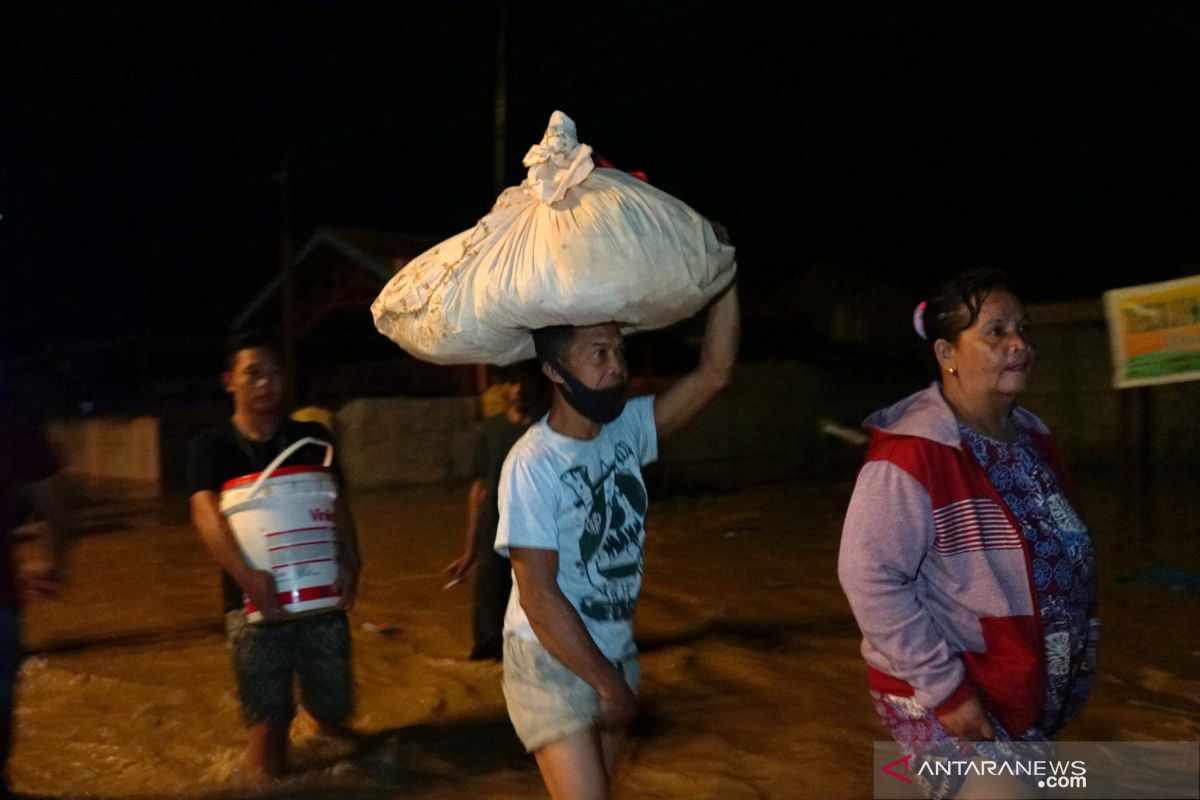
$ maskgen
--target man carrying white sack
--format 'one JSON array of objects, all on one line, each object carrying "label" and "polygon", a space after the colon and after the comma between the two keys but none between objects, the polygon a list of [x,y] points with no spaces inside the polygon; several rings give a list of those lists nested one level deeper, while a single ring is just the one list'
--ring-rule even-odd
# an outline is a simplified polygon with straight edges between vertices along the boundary
[{"label": "man carrying white sack", "polygon": [[[692,420],[731,379],[739,333],[735,251],[713,223],[678,199],[629,174],[596,162],[591,147],[579,141],[574,120],[555,110],[542,139],[525,154],[526,180],[505,190],[479,223],[419,255],[393,276],[371,307],[377,329],[411,354],[434,363],[512,363],[536,354],[554,389],[551,410],[514,445],[501,471],[496,551],[511,558],[515,582],[505,616],[504,688],[514,728],[537,760],[552,798],[608,798],[612,770],[626,729],[635,714],[638,667],[631,623],[640,588],[647,498],[640,468],[656,458],[658,439]],[[698,368],[658,397],[625,401],[624,333],[663,329],[711,305]]]},{"label": "man carrying white sack", "polygon": [[659,437],[669,435],[695,418],[732,379],[740,328],[736,288],[732,285],[709,308],[698,368],[658,396],[624,400],[627,371],[622,330],[614,323],[580,327],[558,326],[534,331],[536,354],[554,389],[551,411],[516,443],[503,467],[499,496],[500,518],[495,550],[511,559],[515,580],[506,615],[503,688],[512,722],[525,747],[534,754],[553,800],[608,798],[616,759],[637,709],[636,689],[640,675],[632,623],[641,583],[647,495],[640,468],[657,457]]}]

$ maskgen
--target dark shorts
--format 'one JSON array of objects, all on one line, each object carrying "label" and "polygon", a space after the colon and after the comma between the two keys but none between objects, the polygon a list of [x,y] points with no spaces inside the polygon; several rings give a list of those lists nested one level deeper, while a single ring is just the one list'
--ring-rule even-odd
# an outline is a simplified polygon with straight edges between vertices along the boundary
[{"label": "dark shorts", "polygon": [[351,666],[349,625],[344,612],[326,612],[280,623],[264,624],[247,624],[245,611],[229,611],[225,617],[227,636],[244,718],[248,725],[270,720],[291,719],[295,712],[294,681],[299,680],[302,706],[316,719],[323,722],[344,722],[354,710],[354,690]]}]

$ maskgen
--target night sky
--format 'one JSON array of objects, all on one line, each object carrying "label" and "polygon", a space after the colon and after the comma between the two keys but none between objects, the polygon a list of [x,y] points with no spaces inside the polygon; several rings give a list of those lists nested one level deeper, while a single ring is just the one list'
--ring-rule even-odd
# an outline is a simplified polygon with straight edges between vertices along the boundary
[{"label": "night sky", "polygon": [[[919,287],[970,265],[1007,266],[1034,301],[1096,296],[1106,288],[1200,272],[1200,3],[956,3],[886,4],[608,2],[585,5],[508,0],[508,184],[522,179],[521,157],[557,107],[576,119],[582,141],[730,227],[747,291],[767,291],[818,263],[862,269],[903,287]],[[321,224],[447,236],[470,225],[491,206],[495,3],[289,2],[8,3],[0,14],[0,245],[6,311],[0,329],[7,350],[26,353],[51,342],[220,333],[277,269],[278,195],[272,177],[286,157],[293,183],[293,236],[298,247]]]}]

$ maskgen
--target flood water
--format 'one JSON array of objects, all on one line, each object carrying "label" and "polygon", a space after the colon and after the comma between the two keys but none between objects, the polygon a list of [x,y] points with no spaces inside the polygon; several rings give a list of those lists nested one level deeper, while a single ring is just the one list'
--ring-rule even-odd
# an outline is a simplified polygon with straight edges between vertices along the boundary
[{"label": "flood water", "polygon": [[[20,685],[17,741],[10,772],[16,790],[39,798],[523,798],[544,796],[536,769],[517,743],[505,715],[497,665],[468,662],[470,585],[443,593],[440,570],[456,553],[465,516],[465,485],[360,494],[353,501],[366,565],[357,606],[351,613],[359,703],[354,725],[368,736],[355,744],[320,739],[302,714],[294,724],[292,773],[280,782],[260,787],[248,778],[242,762],[244,739],[221,627],[216,572],[185,519],[183,500],[166,501],[159,517],[83,536],[75,552],[71,585],[62,597],[27,608],[27,660]],[[785,483],[728,494],[670,498],[651,504],[644,590],[636,627],[643,658],[643,714],[619,778],[618,796],[633,798],[861,798],[871,796],[871,743],[885,737],[867,696],[857,630],[835,579],[836,550],[849,483]],[[1152,530],[1140,530],[1116,476],[1078,476],[1084,513],[1096,537],[1102,586],[1101,674],[1087,710],[1063,737],[1078,740],[1200,740],[1200,524],[1196,512],[1200,480],[1185,478],[1159,485]]]}]

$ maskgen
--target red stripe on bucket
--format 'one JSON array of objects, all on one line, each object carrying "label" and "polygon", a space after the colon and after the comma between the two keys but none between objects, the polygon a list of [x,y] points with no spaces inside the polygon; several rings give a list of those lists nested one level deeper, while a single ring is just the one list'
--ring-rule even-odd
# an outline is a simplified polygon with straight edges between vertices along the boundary
[{"label": "red stripe on bucket", "polygon": [[[315,465],[302,465],[296,466],[277,468],[268,480],[285,475],[293,475],[307,473],[315,473],[328,474],[333,472],[331,468]],[[231,479],[221,486],[222,491],[253,483],[263,473],[257,472]]]},{"label": "red stripe on bucket", "polygon": [[298,547],[316,544],[328,544],[332,542],[332,539],[320,539],[318,540],[312,540],[301,542],[297,542],[268,548],[268,552],[274,552],[294,547]]},{"label": "red stripe on bucket", "polygon": [[[280,605],[285,605],[314,600],[341,596],[341,592],[336,590],[332,584],[318,587],[309,587],[289,592],[277,593],[276,598]],[[248,613],[255,613],[258,609],[252,601],[245,598],[245,608]]]},{"label": "red stripe on bucket", "polygon": [[336,526],[317,526],[315,527],[307,527],[273,532],[265,534],[266,539],[267,538],[284,534],[325,530],[334,530]]},{"label": "red stripe on bucket", "polygon": [[313,563],[322,563],[335,561],[333,557],[329,556],[330,557],[325,557],[306,560],[295,562],[290,562],[273,566],[272,569],[276,570],[279,569]]}]

